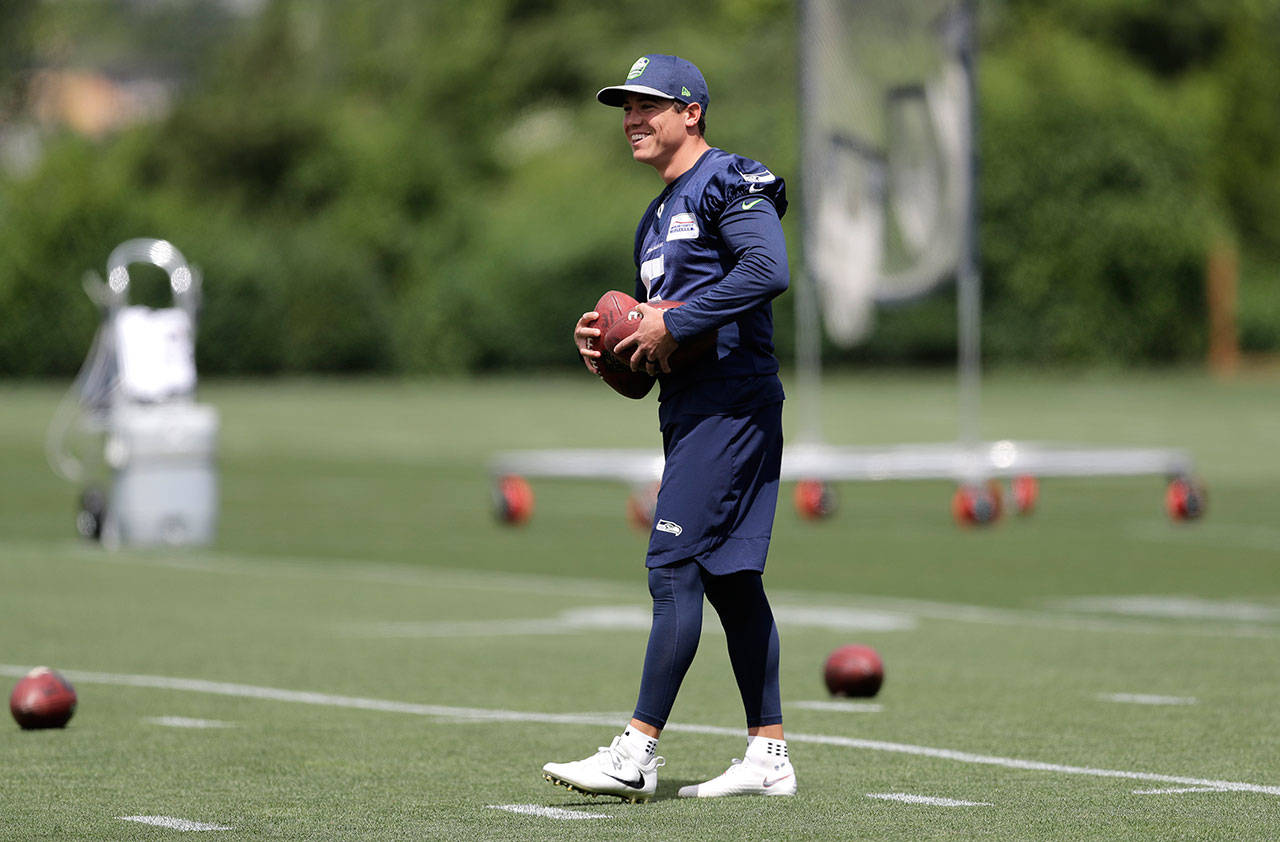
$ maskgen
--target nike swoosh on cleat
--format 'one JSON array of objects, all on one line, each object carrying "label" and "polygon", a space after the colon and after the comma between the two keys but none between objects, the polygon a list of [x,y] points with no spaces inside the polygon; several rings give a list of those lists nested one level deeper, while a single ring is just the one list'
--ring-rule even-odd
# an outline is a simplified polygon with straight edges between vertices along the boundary
[{"label": "nike swoosh on cleat", "polygon": [[789,773],[789,774],[776,779],[771,781],[766,778],[763,782],[763,787],[768,788],[775,784],[785,780],[791,777],[793,773]]},{"label": "nike swoosh on cleat", "polygon": [[544,779],[555,785],[563,787],[570,791],[578,793],[595,798],[601,796],[618,798],[623,802],[639,804],[649,801],[651,797],[638,793],[634,796],[615,793],[602,793],[582,788],[563,780],[554,777],[549,774],[544,774]]},{"label": "nike swoosh on cleat", "polygon": [[637,789],[643,788],[644,784],[643,775],[634,781],[629,780],[610,774],[606,772],[605,775],[629,787]]}]

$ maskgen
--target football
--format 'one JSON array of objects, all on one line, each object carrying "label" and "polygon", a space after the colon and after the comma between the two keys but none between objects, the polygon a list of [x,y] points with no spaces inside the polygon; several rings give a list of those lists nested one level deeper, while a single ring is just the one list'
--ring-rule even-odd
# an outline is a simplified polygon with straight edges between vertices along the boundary
[{"label": "football", "polygon": [[42,666],[34,669],[18,681],[11,694],[10,703],[11,714],[22,729],[63,728],[71,718],[76,708],[77,700],[75,691],[71,684],[57,672],[47,667]]},{"label": "football", "polygon": [[[686,366],[715,348],[718,331],[712,330],[693,337],[680,344],[668,360],[669,364],[673,371]],[[623,365],[628,365],[627,361],[615,356],[614,350],[618,344],[635,332],[642,318],[637,308],[627,313],[626,318],[611,326],[609,330],[603,334],[602,350],[606,357],[612,357]],[[684,302],[678,301],[655,301],[648,304],[658,309],[667,310],[682,306]]]},{"label": "football", "polygon": [[830,693],[837,696],[856,697],[874,697],[881,687],[884,679],[883,663],[877,652],[867,645],[848,644],[835,649],[828,657],[824,666],[824,681]]},{"label": "football", "polygon": [[[621,360],[605,349],[605,340],[611,330],[618,325],[627,323],[628,315],[637,305],[637,301],[625,293],[611,290],[602,295],[593,309],[599,316],[591,326],[600,329],[600,338],[588,340],[588,348],[602,351],[602,355],[595,363],[596,371],[609,386],[624,396],[635,399],[643,398],[651,389],[656,380],[643,372],[632,371],[626,361]],[[630,333],[636,328],[633,323]]]},{"label": "football", "polygon": [[597,339],[588,340],[588,347],[594,350],[603,350],[602,339],[614,325],[627,319],[628,313],[636,307],[638,302],[631,296],[617,290],[610,290],[602,295],[592,309],[598,313],[598,318],[591,326],[597,328],[601,331],[601,336]]}]

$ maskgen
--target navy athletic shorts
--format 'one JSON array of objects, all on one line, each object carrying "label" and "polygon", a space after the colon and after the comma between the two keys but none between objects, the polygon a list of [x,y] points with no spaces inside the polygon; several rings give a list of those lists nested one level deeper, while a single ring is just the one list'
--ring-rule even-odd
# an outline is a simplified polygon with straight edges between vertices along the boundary
[{"label": "navy athletic shorts", "polygon": [[714,576],[748,570],[763,572],[776,509],[782,450],[782,403],[775,403],[733,415],[682,416],[670,420],[663,428],[665,467],[655,510],[655,521],[649,544],[646,564],[650,569],[692,558]]}]

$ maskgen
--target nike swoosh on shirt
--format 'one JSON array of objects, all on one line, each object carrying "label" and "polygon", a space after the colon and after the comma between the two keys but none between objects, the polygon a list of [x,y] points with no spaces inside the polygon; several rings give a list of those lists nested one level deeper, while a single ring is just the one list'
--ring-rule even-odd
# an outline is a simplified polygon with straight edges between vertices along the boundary
[{"label": "nike swoosh on shirt", "polygon": [[760,185],[756,184],[752,184],[748,189],[748,193],[754,193],[761,192],[764,188]]},{"label": "nike swoosh on shirt", "polygon": [[643,788],[644,784],[643,776],[639,776],[635,781],[625,779],[605,772],[605,775],[629,787],[637,789]]},{"label": "nike swoosh on shirt", "polygon": [[762,197],[757,199],[748,201],[744,200],[741,207],[745,210],[749,210],[764,200]]}]

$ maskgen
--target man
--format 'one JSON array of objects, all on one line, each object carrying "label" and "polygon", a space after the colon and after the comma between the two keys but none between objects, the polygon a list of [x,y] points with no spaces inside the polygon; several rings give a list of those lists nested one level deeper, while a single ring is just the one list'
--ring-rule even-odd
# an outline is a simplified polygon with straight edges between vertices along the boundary
[{"label": "man", "polygon": [[[636,709],[623,733],[586,760],[544,765],[545,779],[577,791],[645,802],[657,791],[657,743],[700,638],[704,596],[716,609],[727,636],[729,655],[746,712],[748,745],[744,758],[715,779],[679,789],[682,797],[795,794],[796,782],[783,733],[778,676],[778,633],[761,581],[776,507],[782,447],[781,414],[784,395],[773,350],[771,299],[785,290],[790,276],[780,219],[787,206],[784,183],[759,163],[709,146],[704,135],[709,96],[703,76],[693,64],[675,56],[647,55],[634,62],[623,84],[599,90],[597,100],[622,109],[624,132],[635,160],[652,165],[667,185],[643,215],[635,237],[636,299],[683,301],[683,307],[663,310],[642,302],[638,330],[616,349],[635,369],[657,374],[665,464],[646,561],[653,604],[653,617]],[[672,371],[669,357],[682,342],[711,330],[717,331],[715,351]],[[591,326],[599,314],[588,311],[577,323],[573,336],[584,361],[593,372],[600,353],[587,346],[601,331]]]}]

